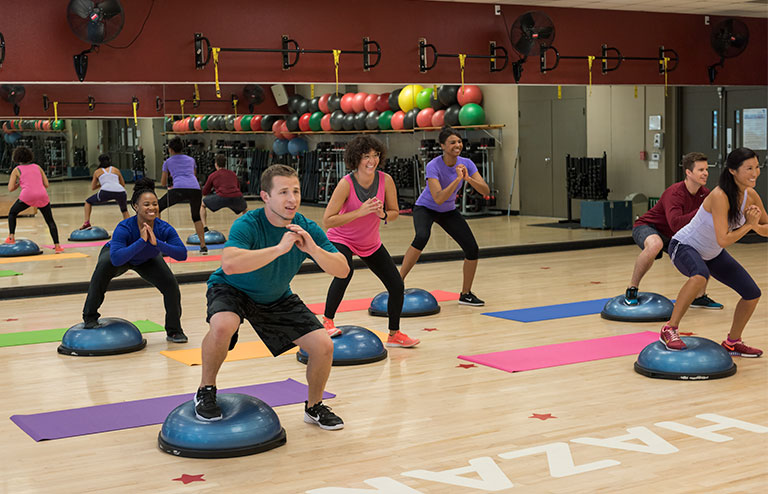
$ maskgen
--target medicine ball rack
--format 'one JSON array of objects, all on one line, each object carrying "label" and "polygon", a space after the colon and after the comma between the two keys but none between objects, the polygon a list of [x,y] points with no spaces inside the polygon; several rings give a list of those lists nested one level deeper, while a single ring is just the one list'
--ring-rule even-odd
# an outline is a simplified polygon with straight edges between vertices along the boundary
[{"label": "medicine ball rack", "polygon": [[[297,64],[301,54],[334,54],[337,50],[308,49],[300,48],[298,43],[287,35],[281,35],[281,48],[277,49],[271,48],[224,48],[212,47],[210,41],[200,32],[194,34],[195,65],[197,69],[203,69],[212,58],[212,52],[214,48],[222,52],[282,53],[282,70],[288,70]],[[339,54],[362,54],[364,72],[378,65],[381,55],[381,48],[378,42],[365,37],[362,40],[362,50],[338,50]],[[375,61],[371,62],[371,55],[376,55]],[[290,60],[293,53],[294,59]],[[205,42],[206,47],[202,46]]]},{"label": "medicine ball rack", "polygon": [[[484,55],[458,54],[439,53],[434,44],[427,43],[426,38],[419,38],[419,72],[424,73],[435,67],[440,57],[449,58],[457,58],[461,59],[461,55],[465,58],[489,59],[490,67],[490,72],[498,72],[503,71],[506,67],[509,59],[507,50],[504,46],[497,45],[495,41],[489,41],[490,55]],[[432,54],[434,58],[431,64],[427,65],[427,53],[428,49],[432,49]],[[500,59],[503,60],[503,64],[499,67],[496,62]]]},{"label": "medicine ball rack", "polygon": [[[601,60],[601,70],[602,74],[617,70],[623,61],[654,61],[658,63],[659,74],[668,73],[676,69],[679,62],[679,57],[676,51],[672,49],[667,49],[663,46],[659,47],[658,57],[637,57],[623,56],[618,48],[608,46],[604,43],[601,48],[601,56],[572,56],[560,55],[559,51],[553,45],[543,46],[540,55],[540,70],[542,74],[553,70],[558,67],[560,60]],[[554,64],[550,67],[547,67],[546,54],[550,50],[554,52],[555,58]],[[609,61],[616,61],[615,66],[609,67]],[[665,61],[674,62],[670,67]]]}]

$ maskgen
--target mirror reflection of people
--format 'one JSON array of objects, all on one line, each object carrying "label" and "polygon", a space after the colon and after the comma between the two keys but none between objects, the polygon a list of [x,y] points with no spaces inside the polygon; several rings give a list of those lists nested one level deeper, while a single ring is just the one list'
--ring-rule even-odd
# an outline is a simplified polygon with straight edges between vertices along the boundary
[{"label": "mirror reflection of people", "polygon": [[688,278],[678,294],[670,321],[662,327],[659,338],[668,350],[685,350],[686,346],[678,334],[678,327],[691,302],[707,283],[710,275],[739,294],[741,298],[736,305],[730,329],[722,345],[732,356],[757,357],[762,355],[762,350],[746,345],[741,338],[744,329],[751,317],[759,301],[761,290],[743,266],[730,255],[725,249],[751,231],[768,238],[768,215],[758,194],[754,188],[760,172],[758,160],[755,152],[747,148],[738,148],[728,155],[717,186],[712,190],[689,223],[673,236],[669,248],[672,260],[676,268]]},{"label": "mirror reflection of people", "polygon": [[248,207],[240,187],[239,179],[235,173],[227,169],[227,157],[223,154],[217,154],[215,158],[215,171],[210,174],[203,187],[202,192],[203,197],[200,211],[200,215],[204,228],[204,232],[208,232],[207,221],[207,214],[206,209],[210,209],[213,213],[225,207],[233,211],[236,215],[240,215],[246,211]]},{"label": "mirror reflection of people", "polygon": [[342,333],[335,325],[333,320],[353,275],[353,255],[357,255],[382,282],[388,291],[389,336],[385,345],[392,347],[412,347],[420,343],[418,339],[411,338],[400,331],[400,320],[404,296],[404,284],[392,259],[380,238],[380,224],[398,219],[399,209],[395,184],[391,176],[377,169],[385,151],[383,144],[371,136],[363,135],[356,137],[346,145],[344,155],[345,165],[350,172],[339,181],[326,208],[323,219],[328,237],[339,252],[345,256],[350,272],[345,278],[334,278],[328,290],[324,312],[323,323],[330,336],[336,336]]},{"label": "mirror reflection of people", "polygon": [[415,238],[405,253],[400,272],[403,281],[414,266],[430,237],[432,224],[436,222],[458,243],[464,253],[463,278],[459,304],[474,306],[482,306],[485,302],[472,293],[471,289],[478,263],[479,249],[470,227],[456,208],[456,196],[465,181],[481,195],[486,196],[491,190],[471,160],[460,156],[463,146],[462,138],[455,129],[445,125],[439,134],[438,139],[443,153],[426,164],[426,173],[427,185],[415,203],[413,210],[413,218]]},{"label": "mirror reflection of people", "polygon": [[12,192],[20,187],[21,191],[17,200],[10,209],[8,215],[9,235],[5,240],[5,244],[14,244],[17,216],[25,210],[31,207],[36,207],[42,214],[48,227],[54,246],[55,254],[62,253],[65,249],[59,244],[58,230],[52,214],[50,199],[46,190],[49,186],[49,182],[42,168],[33,162],[34,156],[31,150],[25,146],[17,146],[12,153],[12,161],[17,164],[11,173],[8,184],[8,190]]},{"label": "mirror reflection of people", "polygon": [[93,205],[106,203],[112,201],[116,201],[125,220],[130,216],[127,207],[127,196],[124,179],[120,170],[112,166],[110,155],[103,154],[98,157],[99,163],[99,167],[94,173],[91,184],[91,190],[101,189],[99,191],[86,199],[84,206],[84,222],[80,230],[91,228],[90,219]]},{"label": "mirror reflection of people", "polygon": [[167,186],[171,177],[173,181],[173,187],[168,189],[167,193],[159,199],[160,213],[175,204],[183,202],[189,202],[192,221],[200,242],[200,253],[205,255],[208,251],[205,241],[203,223],[200,216],[200,211],[202,200],[202,194],[200,186],[195,174],[196,168],[195,159],[183,153],[184,147],[182,140],[178,137],[174,137],[168,143],[169,158],[162,165],[161,186]]},{"label": "mirror reflection of people", "polygon": [[180,319],[182,311],[180,289],[177,281],[163,257],[168,256],[181,262],[187,258],[187,249],[172,226],[158,217],[159,210],[158,199],[154,190],[154,181],[144,177],[135,183],[131,203],[137,215],[123,220],[115,227],[112,238],[101,250],[89,286],[88,293],[83,310],[84,328],[98,328],[99,309],[103,303],[108,286],[111,280],[131,269],[162,292],[164,302],[166,339],[174,343],[186,343],[188,339],[182,328]]}]

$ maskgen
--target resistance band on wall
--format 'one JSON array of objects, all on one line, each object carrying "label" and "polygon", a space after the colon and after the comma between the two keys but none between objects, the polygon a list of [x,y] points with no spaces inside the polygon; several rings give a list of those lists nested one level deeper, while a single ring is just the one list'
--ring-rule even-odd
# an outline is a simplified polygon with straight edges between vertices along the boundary
[{"label": "resistance band on wall", "polygon": [[215,89],[217,98],[221,98],[221,94],[219,82],[218,68],[219,54],[221,48],[211,47],[214,64],[215,78]]},{"label": "resistance band on wall", "polygon": [[179,102],[180,104],[181,114],[182,120],[184,117],[184,109],[185,99],[180,99]]},{"label": "resistance band on wall", "polygon": [[55,120],[58,120],[58,114],[57,112],[58,102],[56,101],[53,102],[54,108],[54,114]]},{"label": "resistance band on wall", "polygon": [[338,96],[339,92],[338,85],[339,87],[339,62],[340,58],[341,50],[337,49],[332,49],[334,61],[335,77],[336,90],[335,93]]},{"label": "resistance band on wall", "polygon": [[589,96],[593,95],[592,94],[592,69],[593,61],[595,60],[595,56],[588,56],[587,59],[588,63],[589,81]]},{"label": "resistance band on wall", "polygon": [[463,95],[464,89],[464,81],[465,63],[467,55],[465,54],[458,54],[459,64],[460,62],[461,82],[461,87],[460,89]]},{"label": "resistance band on wall", "polygon": [[663,60],[658,61],[663,65],[664,76],[665,92],[665,97],[669,96],[668,95],[668,63],[670,59],[669,57],[664,57]]}]

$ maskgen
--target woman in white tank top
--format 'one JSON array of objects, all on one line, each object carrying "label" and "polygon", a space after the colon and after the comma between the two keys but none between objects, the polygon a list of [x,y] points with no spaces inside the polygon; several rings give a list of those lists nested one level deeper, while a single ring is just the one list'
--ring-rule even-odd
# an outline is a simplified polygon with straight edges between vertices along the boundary
[{"label": "woman in white tank top", "polygon": [[99,155],[99,167],[94,174],[92,179],[91,186],[92,190],[100,189],[97,193],[86,199],[84,206],[84,222],[80,230],[91,228],[90,219],[93,204],[102,204],[111,201],[117,201],[124,219],[126,219],[130,216],[127,209],[127,196],[124,179],[120,171],[112,166],[110,157],[106,154]]},{"label": "woman in white tank top", "polygon": [[717,186],[703,202],[693,219],[673,236],[669,246],[670,255],[674,264],[680,272],[689,278],[679,292],[670,321],[661,330],[660,339],[669,350],[685,350],[686,346],[678,334],[678,326],[690,304],[707,282],[710,275],[738,293],[741,297],[735,308],[731,328],[722,345],[732,356],[759,357],[763,352],[759,349],[747,346],[741,339],[742,333],[757,305],[761,294],[760,289],[748,273],[725,249],[752,230],[768,238],[768,215],[757,192],[754,188],[760,172],[759,162],[754,151],[746,148],[738,148],[728,155]]}]

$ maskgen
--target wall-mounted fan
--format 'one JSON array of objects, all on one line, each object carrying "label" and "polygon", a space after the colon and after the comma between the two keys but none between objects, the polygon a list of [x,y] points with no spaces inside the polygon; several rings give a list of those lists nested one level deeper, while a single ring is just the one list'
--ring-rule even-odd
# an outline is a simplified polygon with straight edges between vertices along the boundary
[{"label": "wall-mounted fan", "polygon": [[516,19],[510,29],[509,37],[512,48],[520,54],[521,58],[512,64],[513,74],[517,83],[522,75],[523,68],[522,66],[528,56],[537,56],[551,45],[555,37],[555,28],[553,22],[545,13],[538,11],[530,11],[523,14]]},{"label": "wall-mounted fan", "polygon": [[87,54],[97,49],[98,45],[109,42],[118,36],[123,27],[125,18],[123,8],[119,0],[70,0],[67,9],[67,17],[70,28],[77,37],[86,42],[91,44],[91,48],[82,52],[74,57],[75,70],[80,81],[84,80],[87,70],[88,59]]},{"label": "wall-mounted fan", "polygon": [[713,83],[717,75],[717,67],[724,67],[724,59],[736,57],[746,49],[749,39],[749,30],[747,25],[738,19],[729,18],[721,21],[713,26],[710,37],[710,42],[712,47],[716,54],[720,56],[720,61],[708,67],[708,76],[711,84]]},{"label": "wall-mounted fan", "polygon": [[265,92],[262,86],[255,84],[248,84],[244,86],[243,93],[243,99],[248,102],[249,106],[249,112],[253,114],[253,107],[260,104],[264,101],[265,97]]},{"label": "wall-mounted fan", "polygon": [[0,86],[0,96],[4,100],[13,105],[14,114],[18,115],[20,111],[19,102],[25,97],[25,87],[18,85],[14,85],[4,84]]}]

